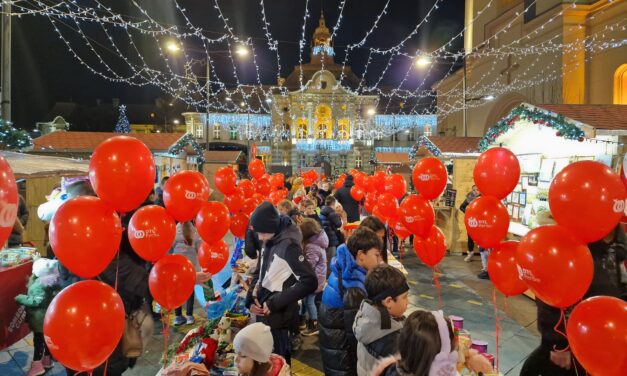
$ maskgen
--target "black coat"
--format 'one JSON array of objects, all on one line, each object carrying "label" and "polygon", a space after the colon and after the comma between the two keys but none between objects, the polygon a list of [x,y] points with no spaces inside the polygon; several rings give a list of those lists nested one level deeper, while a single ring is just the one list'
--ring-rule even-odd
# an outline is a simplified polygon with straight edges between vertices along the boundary
[{"label": "black coat", "polygon": [[336,191],[335,195],[334,195],[336,199],[342,206],[347,215],[348,222],[356,222],[360,220],[359,209],[359,202],[352,198],[350,191],[354,184],[352,176],[347,176],[343,186]]},{"label": "black coat", "polygon": [[244,249],[247,256],[252,259],[256,259],[261,251],[262,245],[255,232],[249,229],[247,229],[245,237],[245,245]]},{"label": "black coat", "polygon": [[[289,217],[281,216],[279,230],[274,237],[266,242],[257,268],[254,274],[246,305],[251,306],[256,296],[260,304],[266,303],[271,313],[267,316],[262,318],[264,323],[274,329],[288,329],[293,327],[298,318],[298,301],[315,291],[318,285],[317,278],[309,263],[305,259],[301,246],[302,236],[298,228]],[[292,272],[287,275],[283,272],[288,269]]]},{"label": "black coat", "polygon": [[326,206],[322,206],[320,214],[320,218],[322,223],[322,226],[326,233],[329,240],[329,247],[336,247],[345,242],[343,236],[339,230],[342,226],[342,219],[339,214],[335,212],[332,208]]}]

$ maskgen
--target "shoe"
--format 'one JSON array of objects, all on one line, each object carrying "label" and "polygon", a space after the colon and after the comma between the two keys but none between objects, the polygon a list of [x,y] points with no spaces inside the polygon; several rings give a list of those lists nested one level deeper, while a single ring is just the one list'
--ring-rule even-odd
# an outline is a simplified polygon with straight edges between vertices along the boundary
[{"label": "shoe", "polygon": [[309,326],[306,330],[302,332],[302,335],[307,337],[317,335],[319,331],[319,328],[317,320],[310,320],[309,325]]},{"label": "shoe", "polygon": [[468,252],[464,251],[463,253],[462,251],[462,256],[467,256],[468,254]]},{"label": "shoe", "polygon": [[195,320],[193,316],[189,315],[187,316],[185,316],[186,322],[187,325],[191,325],[195,323]]},{"label": "shoe", "polygon": [[468,253],[468,254],[464,259],[465,262],[471,262],[472,258],[472,256],[475,254],[473,253]]},{"label": "shoe", "polygon": [[49,369],[53,367],[53,360],[51,356],[52,355],[45,355],[42,359],[42,363],[45,369]]},{"label": "shoe", "polygon": [[301,316],[298,328],[301,331],[306,330],[308,326],[307,323],[307,321],[304,316]]},{"label": "shoe", "polygon": [[301,350],[300,349],[302,345],[302,340],[298,334],[295,334],[290,340],[290,342],[291,350],[295,352],[299,350]]},{"label": "shoe", "polygon": [[485,271],[482,271],[476,276],[480,279],[490,280],[489,276],[488,272],[484,270]]},{"label": "shoe", "polygon": [[173,326],[179,326],[183,325],[187,323],[187,321],[184,317],[180,316],[176,316],[174,320]]},{"label": "shoe", "polygon": [[41,360],[37,361],[33,361],[29,370],[29,372],[25,375],[28,376],[38,376],[43,375],[47,372],[46,371]]}]

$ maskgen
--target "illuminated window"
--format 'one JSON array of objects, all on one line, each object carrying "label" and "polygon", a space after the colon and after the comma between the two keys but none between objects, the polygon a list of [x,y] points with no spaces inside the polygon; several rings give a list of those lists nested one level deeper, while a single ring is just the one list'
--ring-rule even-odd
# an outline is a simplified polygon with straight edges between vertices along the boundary
[{"label": "illuminated window", "polygon": [[221,139],[220,138],[221,128],[219,124],[214,124],[213,131],[213,138],[217,140]]},{"label": "illuminated window", "polygon": [[306,155],[302,154],[300,155],[299,156],[299,167],[301,168],[306,167]]},{"label": "illuminated window", "polygon": [[238,132],[236,127],[231,127],[230,130],[229,135],[230,133],[230,140],[237,140],[238,138]]},{"label": "illuminated window", "polygon": [[299,118],[297,121],[296,136],[297,138],[302,139],[306,139],[308,136],[308,123],[307,118]]},{"label": "illuminated window", "polygon": [[347,167],[347,155],[343,154],[339,156],[339,167],[342,169],[346,169]]},{"label": "illuminated window", "polygon": [[201,126],[197,126],[195,132],[196,130],[196,137],[199,138],[203,138],[204,136],[203,127]]},{"label": "illuminated window", "polygon": [[627,104],[627,64],[622,64],[616,71],[614,77],[614,104]]},{"label": "illuminated window", "polygon": [[350,137],[350,120],[347,118],[343,118],[338,120],[338,139],[341,140],[348,140]]},{"label": "illuminated window", "polygon": [[361,155],[357,155],[355,159],[355,168],[360,169],[362,168],[362,159]]}]

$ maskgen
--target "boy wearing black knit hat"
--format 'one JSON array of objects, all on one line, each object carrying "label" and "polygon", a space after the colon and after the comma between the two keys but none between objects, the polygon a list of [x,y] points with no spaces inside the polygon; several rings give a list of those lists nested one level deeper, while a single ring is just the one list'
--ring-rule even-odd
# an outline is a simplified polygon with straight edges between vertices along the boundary
[{"label": "boy wearing black knit hat", "polygon": [[280,215],[272,204],[264,201],[251,215],[250,226],[263,244],[260,260],[252,282],[248,300],[251,312],[261,318],[264,323],[270,326],[274,342],[274,353],[282,355],[289,364],[291,360],[291,352],[289,338],[289,329],[296,325],[298,318],[298,301],[315,291],[317,287],[317,278],[310,265],[305,259],[302,249],[302,236],[298,228],[289,217]]}]

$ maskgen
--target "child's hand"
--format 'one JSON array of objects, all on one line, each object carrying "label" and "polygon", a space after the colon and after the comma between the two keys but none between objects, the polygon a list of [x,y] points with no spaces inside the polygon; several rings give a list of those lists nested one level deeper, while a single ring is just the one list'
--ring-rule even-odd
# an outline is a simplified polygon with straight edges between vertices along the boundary
[{"label": "child's hand", "polygon": [[466,358],[466,366],[475,372],[490,373],[494,371],[492,366],[489,360],[480,354],[474,349],[470,349]]},{"label": "child's hand", "polygon": [[571,355],[570,351],[556,352],[558,351],[551,351],[550,355],[550,359],[553,363],[562,368],[569,370],[571,367]]},{"label": "child's hand", "polygon": [[196,284],[200,284],[204,283],[208,281],[212,278],[212,274],[208,272],[197,272],[196,275]]}]

